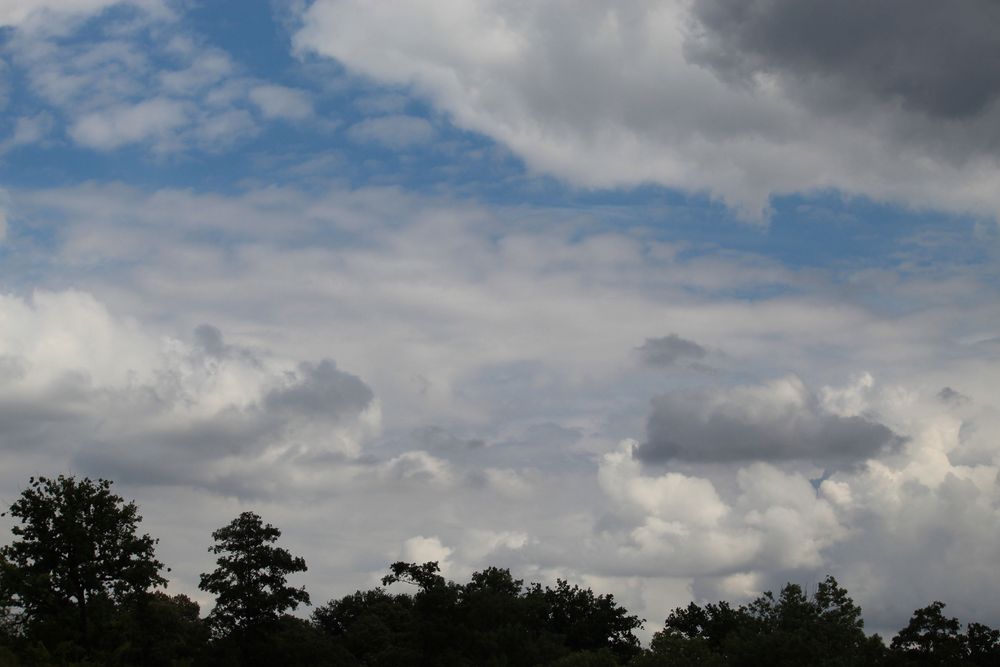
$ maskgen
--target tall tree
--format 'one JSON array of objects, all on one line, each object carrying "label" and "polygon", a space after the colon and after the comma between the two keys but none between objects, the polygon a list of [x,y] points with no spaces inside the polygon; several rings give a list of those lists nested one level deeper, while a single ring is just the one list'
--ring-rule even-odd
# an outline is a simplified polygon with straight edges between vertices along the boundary
[{"label": "tall tree", "polygon": [[166,580],[159,574],[164,565],[154,557],[155,540],[148,535],[136,534],[141,518],[134,502],[127,502],[111,491],[112,481],[59,475],[55,478],[39,477],[30,479],[29,486],[8,510],[20,523],[13,527],[14,542],[0,549],[0,591],[4,591],[20,611],[20,619],[28,631],[43,635],[45,626],[64,638],[71,634],[86,648],[97,634],[104,639],[114,609],[121,604],[141,597],[154,587],[166,585]]},{"label": "tall tree", "polygon": [[214,545],[208,550],[218,556],[216,569],[211,573],[201,575],[200,588],[216,596],[216,605],[208,618],[219,635],[260,627],[277,621],[282,612],[311,602],[305,589],[288,586],[286,582],[287,575],[308,570],[304,558],[293,556],[288,550],[273,545],[282,534],[276,527],[263,523],[260,516],[252,512],[243,512],[228,525],[213,532]]}]

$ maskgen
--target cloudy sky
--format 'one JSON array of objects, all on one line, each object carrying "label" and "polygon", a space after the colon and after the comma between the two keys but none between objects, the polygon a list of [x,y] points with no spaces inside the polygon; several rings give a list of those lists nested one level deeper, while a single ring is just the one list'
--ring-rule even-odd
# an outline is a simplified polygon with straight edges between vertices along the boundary
[{"label": "cloudy sky", "polygon": [[137,502],[171,572],[170,590],[210,602],[196,587],[198,574],[212,567],[209,532],[250,508],[284,531],[283,541],[311,565],[302,580],[318,603],[374,584],[392,560],[437,560],[454,579],[492,563],[545,583],[559,576],[614,594],[654,632],[672,607],[694,600],[743,599],[791,580],[806,584],[833,573],[865,609],[869,629],[891,632],[935,598],[963,619],[1000,625],[1000,393],[1000,41],[1000,8],[995,2],[738,0],[400,0],[21,0],[0,3],[0,505],[10,505],[33,473],[104,476]]}]

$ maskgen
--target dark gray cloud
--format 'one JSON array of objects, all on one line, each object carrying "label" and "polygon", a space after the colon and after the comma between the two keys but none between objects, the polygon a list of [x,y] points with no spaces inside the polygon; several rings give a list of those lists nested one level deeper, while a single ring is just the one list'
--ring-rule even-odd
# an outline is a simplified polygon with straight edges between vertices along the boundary
[{"label": "dark gray cloud", "polygon": [[963,405],[969,403],[971,399],[963,394],[950,387],[946,386],[939,391],[937,395],[938,399],[947,404],[954,406]]},{"label": "dark gray cloud", "polygon": [[645,364],[652,367],[667,367],[675,365],[679,362],[703,359],[707,354],[707,350],[693,341],[682,338],[674,333],[658,338],[648,338],[643,345],[637,348],[641,361]]},{"label": "dark gray cloud", "polygon": [[374,398],[373,392],[359,377],[339,370],[335,362],[329,359],[325,359],[316,364],[305,362],[300,365],[292,383],[288,386],[269,392],[262,403],[265,410],[337,421],[343,417],[354,416],[366,409]]},{"label": "dark gray cloud", "polygon": [[222,358],[228,353],[228,347],[224,342],[221,331],[216,327],[206,324],[202,324],[197,327],[194,332],[194,337],[196,345],[204,351],[206,355],[216,358]]},{"label": "dark gray cloud", "polygon": [[688,58],[709,66],[726,77],[741,77],[759,71],[779,74],[791,88],[832,91],[839,89],[848,98],[860,95],[899,103],[905,108],[938,118],[961,119],[980,114],[996,101],[1000,90],[1000,4],[993,0],[961,0],[953,3],[936,0],[844,0],[836,2],[825,0],[701,0],[692,5],[700,29],[686,46]]},{"label": "dark gray cloud", "polygon": [[647,425],[647,441],[633,450],[633,455],[644,463],[660,463],[672,460],[700,462],[767,461],[800,459],[822,461],[828,463],[849,463],[873,456],[902,442],[901,438],[883,424],[862,416],[840,416],[824,410],[813,396],[800,405],[791,404],[766,406],[741,404],[739,398],[730,397],[722,401],[704,395],[670,394],[654,399]]}]

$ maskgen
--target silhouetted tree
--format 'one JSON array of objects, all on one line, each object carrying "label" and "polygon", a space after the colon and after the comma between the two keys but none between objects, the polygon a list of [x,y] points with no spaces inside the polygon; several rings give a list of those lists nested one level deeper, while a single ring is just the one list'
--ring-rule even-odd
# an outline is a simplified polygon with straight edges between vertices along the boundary
[{"label": "silhouetted tree", "polygon": [[1000,664],[1000,631],[979,623],[973,622],[967,626],[965,641],[968,660],[971,664],[984,667],[989,666],[994,667]]},{"label": "silhouetted tree", "polygon": [[624,662],[640,653],[640,644],[634,633],[644,622],[636,616],[628,614],[627,610],[616,603],[612,594],[595,595],[592,590],[569,585],[567,581],[558,579],[555,588],[533,584],[527,592],[528,600],[543,601],[545,612],[544,623],[549,631],[564,637],[567,647],[575,651],[599,651],[606,648]]},{"label": "silhouetted tree", "polygon": [[838,666],[879,664],[884,658],[884,646],[879,637],[869,638],[864,634],[860,609],[832,577],[827,577],[810,599],[796,584],[787,584],[776,597],[768,591],[747,605],[734,608],[725,602],[700,606],[693,603],[673,611],[666,621],[664,629],[654,635],[648,654],[658,659],[639,662],[651,665],[816,665]]},{"label": "silhouetted tree", "polygon": [[153,667],[193,663],[203,652],[207,646],[210,636],[209,627],[200,617],[200,606],[184,594],[172,596],[156,591],[146,599],[138,600],[124,607],[120,612],[120,621],[128,644],[121,657],[125,664]]},{"label": "silhouetted tree", "polygon": [[359,591],[338,600],[333,600],[315,610],[312,616],[313,623],[324,633],[366,665],[419,665],[420,643],[413,611],[413,598],[409,595],[393,595],[380,588],[367,591]]},{"label": "silhouetted tree", "polygon": [[525,588],[523,581],[512,577],[509,570],[492,567],[473,573],[469,582],[461,585],[443,578],[436,562],[419,564],[396,562],[382,581],[385,586],[401,583],[414,585],[414,594],[392,594],[383,589],[359,592],[317,608],[312,621],[365,665],[614,665],[626,663],[642,651],[633,631],[642,622],[615,603],[612,596],[596,595],[591,591],[559,580],[555,588],[535,584]]},{"label": "silhouetted tree", "polygon": [[55,478],[39,477],[30,479],[29,486],[8,510],[20,522],[11,529],[15,540],[0,550],[4,563],[0,575],[0,587],[19,611],[18,620],[26,637],[53,644],[64,643],[62,650],[73,654],[72,644],[83,648],[86,655],[98,641],[106,646],[113,640],[112,621],[119,606],[147,595],[150,588],[165,585],[167,581],[159,574],[164,565],[154,557],[155,540],[148,535],[137,535],[141,517],[134,502],[127,502],[111,491],[111,481],[59,475]]},{"label": "silhouetted tree", "polygon": [[306,571],[307,567],[303,558],[293,556],[285,549],[273,545],[281,535],[280,531],[270,524],[263,523],[261,517],[252,512],[243,512],[228,525],[213,532],[214,545],[208,550],[218,556],[216,569],[211,573],[201,575],[200,588],[216,596],[216,605],[209,617],[209,621],[219,636],[227,635],[235,630],[259,629],[278,620],[282,612],[310,602],[308,593],[303,589],[286,585],[287,574]]},{"label": "silhouetted tree", "polygon": [[945,616],[943,610],[946,605],[938,600],[925,607],[915,610],[906,627],[901,630],[893,640],[891,646],[898,664],[913,665],[1000,665],[1000,632],[979,623],[970,623],[965,633],[961,633],[961,624],[958,619]]},{"label": "silhouetted tree", "polygon": [[946,605],[939,601],[935,601],[926,607],[915,610],[907,626],[901,630],[892,641],[891,648],[922,664],[937,664],[944,665],[960,663],[965,656],[965,639],[961,633],[961,625],[957,618],[948,618],[943,613],[943,609]]}]

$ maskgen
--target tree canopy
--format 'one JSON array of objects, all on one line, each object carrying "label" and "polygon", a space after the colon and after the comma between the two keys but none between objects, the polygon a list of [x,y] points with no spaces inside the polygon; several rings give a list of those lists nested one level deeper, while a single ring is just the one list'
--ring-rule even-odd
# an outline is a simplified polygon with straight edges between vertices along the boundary
[{"label": "tree canopy", "polygon": [[275,622],[283,612],[311,602],[305,588],[297,588],[287,585],[287,575],[308,570],[305,560],[274,544],[281,535],[280,530],[263,522],[260,516],[252,512],[243,512],[229,524],[211,533],[216,544],[208,548],[210,552],[218,555],[217,568],[212,572],[201,575],[200,588],[217,596],[215,606],[208,619],[218,633],[225,635],[235,630],[247,630]]},{"label": "tree canopy", "polygon": [[164,565],[154,557],[155,539],[137,532],[141,517],[134,502],[127,502],[111,491],[111,481],[59,475],[55,478],[39,477],[30,479],[28,486],[10,508],[9,513],[20,522],[12,528],[14,540],[0,550],[0,587],[8,605],[18,609],[17,621],[25,634],[41,637],[51,635],[70,636],[85,647],[106,634],[114,606],[143,597],[150,589],[167,583],[160,573]]},{"label": "tree canopy", "polygon": [[800,585],[789,583],[776,594],[767,591],[746,603],[696,602],[673,609],[645,649],[636,634],[645,623],[608,595],[558,578],[553,585],[527,584],[504,568],[486,566],[461,583],[446,578],[437,562],[393,562],[378,586],[336,598],[316,608],[308,619],[287,613],[310,601],[305,588],[288,585],[287,576],[306,570],[305,560],[276,544],[282,533],[249,510],[211,534],[217,569],[201,576],[201,589],[215,596],[215,605],[206,618],[192,599],[155,590],[166,583],[153,552],[157,540],[137,533],[140,519],[136,505],[112,493],[109,480],[34,477],[9,511],[18,520],[11,543],[0,548],[0,667],[27,665],[140,665],[144,666],[359,665],[403,667],[513,666],[758,667],[813,665],[829,667],[946,665],[987,667],[1000,665],[1000,631],[979,622],[963,624],[944,613],[945,604],[938,601],[916,611],[887,647],[880,636],[866,634],[861,609],[832,576],[818,583],[810,596]]}]

